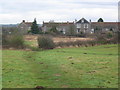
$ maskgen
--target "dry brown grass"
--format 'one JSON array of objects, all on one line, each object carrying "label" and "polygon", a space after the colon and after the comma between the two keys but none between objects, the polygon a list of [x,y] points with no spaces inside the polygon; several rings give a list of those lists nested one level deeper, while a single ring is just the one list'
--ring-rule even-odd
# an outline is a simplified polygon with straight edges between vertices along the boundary
[{"label": "dry brown grass", "polygon": [[24,37],[26,41],[36,41],[38,36],[39,35],[25,35]]},{"label": "dry brown grass", "polygon": [[[65,37],[59,36],[61,37],[52,37],[55,43],[60,42],[68,42],[73,41],[82,40],[80,41],[92,40],[92,38],[87,38],[73,37]],[[40,35],[26,35],[24,36],[26,41],[36,41],[37,43],[37,37]]]},{"label": "dry brown grass", "polygon": [[65,42],[76,41],[80,40],[80,41],[93,40],[90,38],[83,38],[75,37],[71,38],[67,37],[63,38],[64,37],[57,37],[53,38],[53,39],[55,43],[60,42]]}]

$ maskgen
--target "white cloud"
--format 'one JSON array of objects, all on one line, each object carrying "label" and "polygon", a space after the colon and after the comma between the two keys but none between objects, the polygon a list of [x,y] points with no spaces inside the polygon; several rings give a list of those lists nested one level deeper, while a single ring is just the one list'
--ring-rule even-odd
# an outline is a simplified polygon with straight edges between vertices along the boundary
[{"label": "white cloud", "polygon": [[105,21],[116,21],[118,16],[118,12],[117,3],[119,0],[83,0],[43,0],[8,0],[1,0],[0,7],[1,5],[0,18],[1,19],[0,23],[18,23],[22,21],[24,19],[28,21],[33,21],[34,18],[37,18],[38,23],[42,23],[42,21],[47,21],[51,20],[60,21],[72,21],[75,19],[79,19],[83,17],[84,17],[89,20],[90,19],[92,19],[92,21],[97,21],[97,19],[101,17],[105,19]]}]

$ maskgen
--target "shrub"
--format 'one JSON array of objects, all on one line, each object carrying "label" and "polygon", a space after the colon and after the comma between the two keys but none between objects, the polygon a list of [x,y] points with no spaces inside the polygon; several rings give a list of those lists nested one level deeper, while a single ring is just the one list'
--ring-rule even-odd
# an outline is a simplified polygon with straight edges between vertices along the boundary
[{"label": "shrub", "polygon": [[57,42],[56,45],[56,47],[61,47],[65,46],[65,42]]},{"label": "shrub", "polygon": [[111,43],[116,44],[120,41],[118,41],[119,39],[118,38],[118,34],[116,34],[108,41]]},{"label": "shrub", "polygon": [[6,46],[8,43],[8,36],[4,34],[2,34],[2,46]]},{"label": "shrub", "polygon": [[70,41],[66,42],[65,41],[63,45],[68,46],[66,47],[72,46],[72,42]]},{"label": "shrub", "polygon": [[21,35],[12,35],[9,37],[9,41],[8,41],[10,46],[16,48],[24,48],[25,47],[24,40],[23,36]]},{"label": "shrub", "polygon": [[79,40],[75,41],[74,44],[78,46],[78,47],[82,45],[81,41]]},{"label": "shrub", "polygon": [[28,30],[27,34],[28,32],[28,34],[31,33],[31,30]]},{"label": "shrub", "polygon": [[95,39],[97,40],[95,41],[105,41],[106,39],[104,35],[96,35]]},{"label": "shrub", "polygon": [[18,34],[14,34],[8,35],[3,34],[2,39],[2,43],[3,47],[7,47],[20,48],[24,48],[25,47],[24,40],[23,36]]},{"label": "shrub", "polygon": [[45,36],[39,36],[38,39],[38,44],[39,48],[46,49],[51,49],[55,48],[55,45],[52,39],[52,38]]},{"label": "shrub", "polygon": [[107,34],[107,38],[112,38],[113,36],[114,35],[110,32],[108,33]]}]

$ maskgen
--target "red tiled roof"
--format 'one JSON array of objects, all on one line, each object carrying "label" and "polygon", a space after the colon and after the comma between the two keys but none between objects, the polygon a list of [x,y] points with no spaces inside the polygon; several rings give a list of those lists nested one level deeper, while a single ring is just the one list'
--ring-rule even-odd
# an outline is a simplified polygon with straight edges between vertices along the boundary
[{"label": "red tiled roof", "polygon": [[120,24],[120,22],[90,22],[93,24]]},{"label": "red tiled roof", "polygon": [[31,26],[32,24],[32,22],[26,22],[24,23]]},{"label": "red tiled roof", "polygon": [[75,24],[72,22],[51,22],[53,23],[49,22],[42,23],[45,25],[51,25],[49,24],[55,25],[53,24],[58,25],[64,25]]}]

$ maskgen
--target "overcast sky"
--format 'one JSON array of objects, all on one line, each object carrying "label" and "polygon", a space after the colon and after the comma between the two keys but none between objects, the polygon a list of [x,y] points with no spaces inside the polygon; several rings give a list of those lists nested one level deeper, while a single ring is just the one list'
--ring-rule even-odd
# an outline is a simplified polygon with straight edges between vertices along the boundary
[{"label": "overcast sky", "polygon": [[42,24],[43,21],[48,21],[53,20],[59,22],[69,21],[73,21],[76,19],[78,20],[82,18],[83,17],[87,19],[87,20],[91,19],[93,21],[97,21],[100,17],[104,19],[104,21],[109,22],[114,22],[118,21],[118,1],[120,0],[0,0],[0,24],[14,24],[19,23],[23,20],[31,22],[36,18],[37,19],[37,23]]}]

